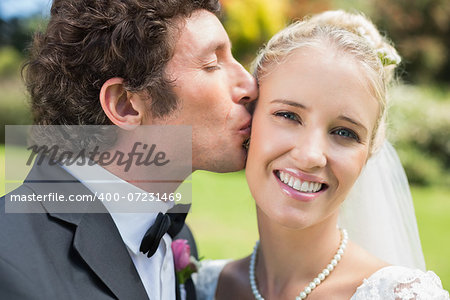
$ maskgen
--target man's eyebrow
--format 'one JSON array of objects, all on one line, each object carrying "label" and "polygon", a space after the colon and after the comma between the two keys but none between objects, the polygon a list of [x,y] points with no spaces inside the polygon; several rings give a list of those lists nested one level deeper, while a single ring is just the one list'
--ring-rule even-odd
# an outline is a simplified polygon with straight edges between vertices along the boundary
[{"label": "man's eyebrow", "polygon": [[346,121],[351,123],[359,127],[366,132],[368,131],[366,127],[360,123],[353,119],[349,117],[344,115],[340,115],[338,118],[338,119]]},{"label": "man's eyebrow", "polygon": [[306,109],[308,108],[304,105],[298,102],[290,100],[284,99],[275,99],[270,102],[271,103],[279,103],[304,109]]},{"label": "man's eyebrow", "polygon": [[230,47],[231,50],[231,42],[229,39],[226,41],[211,41],[205,48],[205,49],[202,54],[204,56],[206,56],[212,53],[214,53],[218,51],[221,51],[227,48],[228,47]]}]

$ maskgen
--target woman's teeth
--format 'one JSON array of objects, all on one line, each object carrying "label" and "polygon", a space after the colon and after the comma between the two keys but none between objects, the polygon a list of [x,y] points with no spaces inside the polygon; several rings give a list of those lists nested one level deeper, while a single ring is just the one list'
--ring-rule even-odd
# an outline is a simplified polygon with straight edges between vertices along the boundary
[{"label": "woman's teeth", "polygon": [[287,173],[280,171],[279,172],[279,179],[284,183],[296,190],[300,191],[301,192],[306,192],[311,193],[318,192],[322,187],[322,183],[316,182],[301,181],[300,179],[294,177]]}]

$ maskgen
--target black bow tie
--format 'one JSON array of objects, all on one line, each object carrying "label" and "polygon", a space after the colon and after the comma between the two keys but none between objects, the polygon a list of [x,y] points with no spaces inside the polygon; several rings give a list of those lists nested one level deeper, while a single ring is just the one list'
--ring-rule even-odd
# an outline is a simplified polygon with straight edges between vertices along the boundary
[{"label": "black bow tie", "polygon": [[[183,227],[187,213],[185,213],[189,208],[184,205],[176,205],[170,210],[164,214],[160,212],[157,216],[155,223],[148,229],[143,238],[140,247],[140,251],[150,257],[155,253],[159,246],[161,239],[166,232],[173,238],[180,232]],[[173,212],[176,211],[185,211],[183,212]]]}]

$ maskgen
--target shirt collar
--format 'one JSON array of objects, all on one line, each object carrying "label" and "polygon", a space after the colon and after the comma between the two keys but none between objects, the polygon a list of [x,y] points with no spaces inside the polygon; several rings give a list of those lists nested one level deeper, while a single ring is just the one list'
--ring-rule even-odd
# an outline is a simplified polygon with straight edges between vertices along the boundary
[{"label": "shirt collar", "polygon": [[[89,189],[92,193],[113,195],[115,193],[125,194],[130,193],[147,193],[147,192],[123,180],[97,164],[79,166],[75,163],[68,166],[64,165],[62,167]],[[123,213],[111,212],[111,202],[103,201],[104,205],[108,210],[124,242],[127,246],[134,254],[138,254],[142,239],[149,227],[154,224],[158,213]],[[159,202],[161,205],[160,211],[164,213],[173,206],[173,203]]]}]

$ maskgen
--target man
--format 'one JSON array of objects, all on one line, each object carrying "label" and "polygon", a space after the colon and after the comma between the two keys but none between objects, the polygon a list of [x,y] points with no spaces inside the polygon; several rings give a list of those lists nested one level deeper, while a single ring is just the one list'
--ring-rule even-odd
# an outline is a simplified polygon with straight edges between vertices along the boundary
[{"label": "man", "polygon": [[[100,1],[55,0],[52,6],[50,19],[46,32],[36,35],[26,73],[27,86],[30,93],[35,124],[48,125],[115,125],[126,130],[142,125],[192,125],[192,170],[207,170],[217,172],[228,172],[243,169],[246,152],[242,146],[249,136],[250,116],[243,105],[257,98],[256,82],[232,56],[228,36],[215,15],[219,8],[218,1],[170,0],[122,0]],[[142,250],[143,239],[154,228],[153,223],[166,220],[163,214],[68,213],[51,212],[45,203],[38,203],[43,214],[5,214],[5,203],[13,195],[27,195],[51,192],[66,194],[94,194],[104,189],[89,184],[88,175],[93,172],[101,178],[117,180],[128,191],[150,191],[155,186],[136,186],[128,181],[125,173],[113,165],[93,166],[89,169],[48,164],[45,168],[36,164],[21,187],[2,198],[0,218],[0,299],[174,299],[181,294],[177,289],[170,242],[178,230],[165,232],[151,247],[155,251]],[[119,136],[112,149],[123,149],[127,141]],[[195,290],[186,282],[187,299],[195,299]],[[185,226],[180,234],[193,242],[189,230]],[[69,187],[54,181],[71,183]],[[118,188],[110,184],[109,189]]]}]

